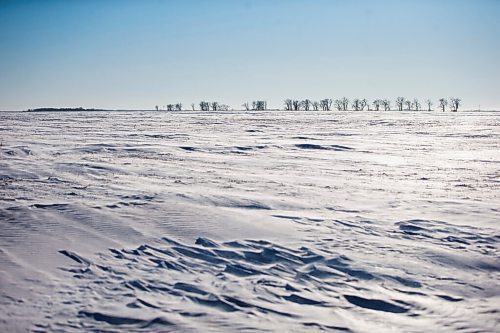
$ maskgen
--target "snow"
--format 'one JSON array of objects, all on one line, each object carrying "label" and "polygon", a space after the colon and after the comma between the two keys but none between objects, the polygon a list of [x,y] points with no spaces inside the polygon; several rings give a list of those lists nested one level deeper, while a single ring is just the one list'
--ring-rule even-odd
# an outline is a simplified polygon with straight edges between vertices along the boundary
[{"label": "snow", "polygon": [[0,115],[0,331],[91,331],[163,332],[306,331],[399,332],[496,331],[500,329],[499,189],[500,185],[500,114],[495,112],[265,112],[65,112],[41,113],[5,112]]}]

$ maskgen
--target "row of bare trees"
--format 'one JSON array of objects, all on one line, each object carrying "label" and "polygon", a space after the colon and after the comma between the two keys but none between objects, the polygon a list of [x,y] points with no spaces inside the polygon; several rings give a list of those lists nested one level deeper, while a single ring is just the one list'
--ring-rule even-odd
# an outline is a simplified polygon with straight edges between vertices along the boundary
[{"label": "row of bare trees", "polygon": [[[391,110],[404,111],[419,111],[423,110],[432,111],[433,102],[429,99],[424,101],[425,109],[421,102],[416,98],[411,100],[403,97],[397,97],[394,102],[395,108],[392,108],[390,99],[374,99],[371,103],[366,99],[353,98],[352,101],[345,97],[337,99],[324,99],[317,101],[306,99],[302,100],[288,99],[284,99],[284,110],[291,111],[297,111],[302,110],[307,111],[312,110],[317,111],[321,110],[328,111],[335,109],[339,111],[346,111],[351,110],[356,111],[371,110],[378,111],[382,110],[387,111]],[[445,98],[440,98],[438,102],[438,107],[444,112],[448,106],[451,111],[456,112],[461,104],[461,98],[450,97],[449,101]],[[230,109],[228,105],[217,102],[200,101],[199,106],[200,111],[226,111]],[[246,110],[267,110],[267,101],[258,100],[251,103],[247,102],[241,104]],[[165,107],[167,111],[182,111],[182,106],[181,102],[176,104],[169,104]],[[191,107],[193,111],[197,110],[192,102]],[[159,110],[158,105],[155,109]]]},{"label": "row of bare trees", "polygon": [[242,105],[247,111],[250,110],[267,110],[267,101],[257,100],[259,101],[253,101],[251,104],[247,102],[243,103]]},{"label": "row of bare trees", "polygon": [[[366,99],[355,98],[351,101],[345,97],[333,100],[331,99],[323,99],[319,101],[312,101],[308,99],[302,100],[296,100],[288,99],[284,100],[284,110],[303,110],[307,111],[312,109],[316,111],[320,109],[325,111],[329,111],[333,108],[339,111],[344,111],[351,110],[356,111],[371,110],[378,111],[383,110],[387,111],[392,110],[396,110],[400,111],[407,110],[419,111],[423,110],[422,104],[416,97],[412,100],[401,97],[397,97],[395,101],[395,109],[391,109],[391,101],[388,99],[374,99],[371,103]],[[439,99],[439,107],[444,111],[449,104],[450,110],[456,112],[461,104],[461,99],[452,97],[448,101],[444,98]],[[427,110],[431,112],[433,103],[429,98],[424,102]]]},{"label": "row of bare trees", "polygon": [[[454,112],[458,111],[458,109],[461,103],[461,99],[452,97],[452,98],[448,99],[450,100],[449,107],[450,105],[450,110]],[[445,111],[445,109],[448,104],[447,100],[445,98],[441,98],[440,100],[439,98],[439,107],[443,110],[441,111]]]},{"label": "row of bare trees", "polygon": [[284,110],[295,110],[293,111],[301,110],[305,110],[307,111],[312,110],[316,111],[320,110],[327,111],[331,110],[332,105],[333,101],[332,99],[325,99],[318,101],[313,101],[309,99],[302,100],[298,100],[286,99],[284,102]]},{"label": "row of bare trees", "polygon": [[180,103],[176,103],[178,104],[167,104],[165,107],[164,105],[161,109],[157,104],[155,107],[157,111],[161,110],[174,111],[182,111],[182,104]]},{"label": "row of bare trees", "polygon": [[[216,111],[225,111],[229,110],[229,106],[225,104],[222,104],[218,102],[213,102],[201,101],[199,104],[201,112],[202,111],[211,111],[209,110]],[[195,110],[195,106],[193,103],[192,106],[193,111]]]}]

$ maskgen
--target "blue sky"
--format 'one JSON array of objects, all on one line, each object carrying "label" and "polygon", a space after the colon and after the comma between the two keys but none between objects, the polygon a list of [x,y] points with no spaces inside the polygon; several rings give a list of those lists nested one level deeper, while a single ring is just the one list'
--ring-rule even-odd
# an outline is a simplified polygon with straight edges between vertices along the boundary
[{"label": "blue sky", "polygon": [[500,0],[395,0],[366,1],[330,0],[164,0],[129,1],[125,0],[54,0],[40,1],[18,0],[0,0],[0,109],[4,110],[51,106],[60,107],[77,106],[111,108],[151,108],[181,101],[185,106],[201,100],[216,100],[240,109],[242,102],[265,98],[271,107],[281,107],[284,98],[309,99],[348,97],[393,99],[398,96],[436,99],[453,96],[461,97],[465,108],[500,108]]}]

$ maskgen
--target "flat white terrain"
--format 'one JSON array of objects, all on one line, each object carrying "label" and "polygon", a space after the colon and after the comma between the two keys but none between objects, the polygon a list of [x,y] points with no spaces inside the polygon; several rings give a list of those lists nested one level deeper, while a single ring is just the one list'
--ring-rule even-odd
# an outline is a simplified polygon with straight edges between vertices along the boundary
[{"label": "flat white terrain", "polygon": [[364,332],[500,332],[500,112],[435,112],[64,112],[42,113],[8,112],[0,116],[0,331],[170,332],[292,332],[315,331]]}]

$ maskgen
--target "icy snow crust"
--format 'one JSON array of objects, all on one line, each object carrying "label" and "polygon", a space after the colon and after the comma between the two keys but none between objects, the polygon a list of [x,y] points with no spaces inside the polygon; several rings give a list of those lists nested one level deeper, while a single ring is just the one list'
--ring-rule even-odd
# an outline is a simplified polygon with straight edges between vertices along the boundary
[{"label": "icy snow crust", "polygon": [[499,190],[500,184],[500,113],[382,112],[312,112],[218,113],[106,112],[12,113],[0,114],[1,157],[0,172],[0,331],[173,332],[267,332],[337,331],[342,332],[472,332],[500,330]]}]

